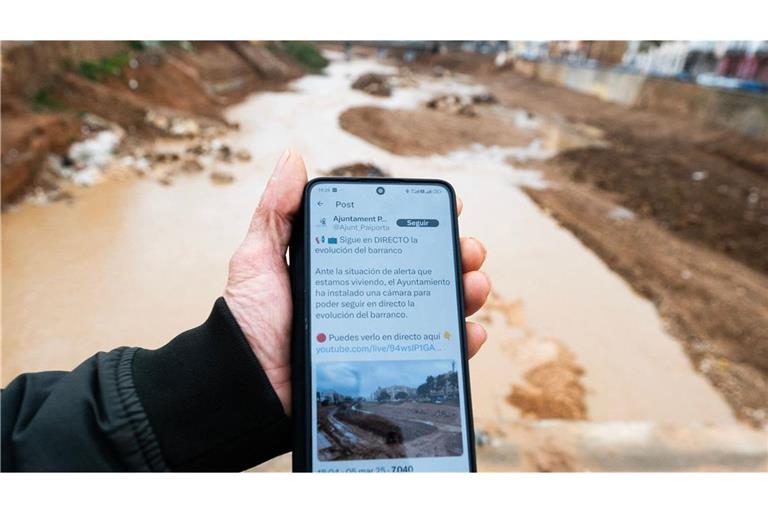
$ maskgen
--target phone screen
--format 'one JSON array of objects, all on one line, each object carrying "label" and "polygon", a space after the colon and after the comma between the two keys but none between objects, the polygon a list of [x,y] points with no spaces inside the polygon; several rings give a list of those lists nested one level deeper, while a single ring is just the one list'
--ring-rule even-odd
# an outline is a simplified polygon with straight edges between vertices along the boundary
[{"label": "phone screen", "polygon": [[440,182],[321,181],[311,184],[308,197],[310,244],[308,248],[310,367],[312,378],[311,454],[314,472],[341,471],[401,472],[420,471],[470,471],[466,362],[463,355],[463,319],[457,286],[458,266],[451,189]]}]

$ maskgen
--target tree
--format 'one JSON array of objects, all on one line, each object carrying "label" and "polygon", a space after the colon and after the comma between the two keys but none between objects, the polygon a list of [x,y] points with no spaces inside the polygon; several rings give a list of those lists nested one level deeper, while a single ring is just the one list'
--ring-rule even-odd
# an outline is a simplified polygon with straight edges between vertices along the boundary
[{"label": "tree", "polygon": [[400,391],[395,394],[395,399],[397,400],[401,400],[409,398],[407,393],[403,391]]},{"label": "tree", "polygon": [[425,397],[429,396],[430,388],[429,384],[425,383],[420,385],[417,388],[417,395],[421,397]]},{"label": "tree", "polygon": [[391,399],[391,396],[387,391],[383,390],[379,393],[378,398],[378,399],[381,403],[381,401],[386,401]]}]

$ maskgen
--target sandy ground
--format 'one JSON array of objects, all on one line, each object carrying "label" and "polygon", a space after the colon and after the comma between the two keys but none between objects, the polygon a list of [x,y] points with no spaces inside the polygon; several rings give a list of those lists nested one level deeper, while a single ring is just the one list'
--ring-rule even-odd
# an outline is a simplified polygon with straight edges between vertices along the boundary
[{"label": "sandy ground", "polygon": [[[768,164],[768,152],[754,141],[652,113],[634,111],[562,89],[527,80],[511,73],[490,73],[485,69],[474,79],[488,86],[500,101],[499,105],[478,108],[474,118],[435,112],[421,106],[406,113],[372,107],[351,109],[342,114],[341,127],[399,155],[451,152],[462,136],[466,144],[493,144],[503,137],[533,140],[525,151],[497,148],[513,169],[542,169],[547,187],[523,183],[526,193],[627,280],[634,290],[653,301],[673,335],[680,338],[692,364],[718,388],[739,418],[758,426],[768,419],[768,294],[764,271],[768,252],[768,183],[763,172]],[[575,404],[580,396],[578,363],[546,367],[525,378],[553,383],[552,370],[563,378],[562,392]],[[502,120],[510,134],[492,136],[477,127],[463,135],[456,125],[484,125],[500,130]],[[551,410],[542,417],[579,417],[581,408],[560,407],[562,416]],[[533,408],[540,395],[523,396],[517,387],[516,405]],[[439,114],[448,119],[443,122],[426,123]]]},{"label": "sandy ground", "polygon": [[536,145],[507,148],[476,146],[437,156],[405,157],[392,154],[338,128],[339,115],[351,108],[369,105],[400,110],[414,109],[437,93],[477,91],[476,85],[453,80],[425,80],[417,87],[396,89],[391,98],[377,98],[349,89],[350,82],[363,71],[394,71],[373,61],[334,62],[326,76],[308,76],[294,83],[291,92],[258,94],[226,112],[229,120],[240,123],[241,129],[226,139],[234,147],[247,147],[253,156],[252,162],[233,164],[234,184],[216,187],[204,176],[187,176],[168,188],[149,181],[110,182],[78,192],[72,205],[24,206],[3,216],[3,383],[22,371],[71,368],[94,352],[125,344],[155,347],[203,320],[224,283],[228,258],[243,235],[260,190],[282,148],[291,146],[305,154],[311,172],[357,161],[373,162],[398,177],[438,176],[452,182],[466,203],[460,223],[461,232],[483,238],[489,249],[487,267],[500,301],[519,303],[525,324],[512,329],[499,311],[488,311],[490,342],[471,363],[475,419],[481,428],[492,428],[523,416],[508,399],[515,386],[531,386],[530,370],[558,356],[546,339],[567,347],[580,370],[570,376],[583,387],[584,415],[591,420],[631,420],[725,424],[735,421],[726,403],[706,379],[694,371],[679,343],[667,333],[653,305],[635,292],[577,239],[540,210],[519,186],[541,186],[541,176],[531,168],[510,169],[505,159],[538,152]]}]

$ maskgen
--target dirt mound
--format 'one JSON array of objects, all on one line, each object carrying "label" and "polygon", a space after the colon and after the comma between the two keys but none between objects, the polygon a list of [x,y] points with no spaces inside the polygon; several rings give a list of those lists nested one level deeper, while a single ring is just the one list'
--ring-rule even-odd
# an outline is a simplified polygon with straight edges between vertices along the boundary
[{"label": "dirt mound", "polygon": [[80,137],[78,115],[84,112],[94,114],[121,127],[132,137],[153,137],[158,135],[194,136],[207,126],[226,128],[222,108],[255,90],[282,88],[287,81],[302,75],[302,68],[277,43],[270,46],[245,42],[164,43],[90,42],[3,43],[2,54],[2,197],[4,202],[16,198],[31,182],[50,152],[61,152],[67,145]]},{"label": "dirt mound", "polygon": [[487,145],[514,146],[524,146],[531,142],[533,135],[520,130],[509,120],[484,113],[474,117],[458,116],[425,108],[417,110],[393,110],[376,107],[355,107],[343,112],[340,118],[340,124],[343,129],[393,153],[403,155],[419,155],[444,154],[477,143]]},{"label": "dirt mound", "polygon": [[557,186],[542,190],[525,189],[527,193],[543,208],[593,250],[613,269],[623,276],[637,292],[653,301],[672,333],[680,340],[696,368],[707,377],[724,396],[739,418],[755,425],[765,424],[768,416],[768,279],[754,270],[704,247],[681,240],[651,219],[620,219],[609,214],[616,210],[615,195],[596,190],[586,184],[570,182],[554,171],[548,170],[548,180],[556,182]]},{"label": "dirt mound", "polygon": [[644,217],[652,217],[678,236],[703,244],[768,274],[768,181],[759,179],[752,172],[739,168],[720,158],[696,152],[687,153],[672,148],[614,144],[609,148],[590,148],[565,151],[546,164],[576,182],[588,183],[600,189],[616,194],[620,204]]},{"label": "dirt mound", "polygon": [[576,362],[574,356],[563,345],[558,345],[558,353],[555,359],[528,370],[525,374],[526,383],[522,385],[514,385],[510,394],[507,398],[508,402],[519,409],[525,417],[531,417],[539,419],[559,419],[582,420],[587,419],[586,398],[586,390],[580,381],[584,371]]},{"label": "dirt mound", "polygon": [[357,78],[350,86],[354,89],[359,90],[375,96],[387,97],[391,96],[392,89],[389,83],[389,79],[386,75],[375,73],[366,73]]},{"label": "dirt mound", "polygon": [[572,123],[581,123],[596,126],[604,131],[611,144],[645,146],[647,151],[679,153],[683,155],[701,153],[718,156],[734,164],[764,176],[768,173],[768,149],[764,141],[702,125],[695,120],[685,117],[633,109],[560,87],[529,79],[515,73],[502,73],[489,76],[480,76],[481,80],[497,97],[502,104],[512,108],[523,108],[544,116],[561,117]]},{"label": "dirt mound", "polygon": [[2,120],[2,195],[4,201],[18,197],[32,181],[37,170],[41,168],[48,154],[52,153],[63,152],[70,143],[81,136],[81,123],[75,116],[55,113],[31,116],[20,116],[12,123],[13,115],[4,106]]},{"label": "dirt mound", "polygon": [[380,168],[370,163],[354,163],[352,164],[337,167],[327,172],[326,175],[340,177],[387,177],[391,175]]},{"label": "dirt mound", "polygon": [[195,52],[173,50],[173,56],[183,61],[195,70],[208,91],[214,94],[220,101],[229,104],[239,101],[252,91],[259,90],[282,90],[288,80],[297,78],[303,74],[302,67],[285,53],[279,44],[262,45],[239,41],[222,43],[214,42],[195,42]]},{"label": "dirt mound", "polygon": [[386,444],[397,445],[437,431],[437,428],[433,425],[401,419],[396,423],[383,416],[371,413],[363,413],[355,411],[350,408],[336,413],[336,417],[341,421],[358,427],[382,438]]}]

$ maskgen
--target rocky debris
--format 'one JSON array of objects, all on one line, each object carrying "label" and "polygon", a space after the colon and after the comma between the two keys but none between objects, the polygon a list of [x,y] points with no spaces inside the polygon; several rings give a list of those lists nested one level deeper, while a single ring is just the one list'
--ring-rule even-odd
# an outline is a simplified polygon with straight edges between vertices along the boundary
[{"label": "rocky debris", "polygon": [[223,132],[223,127],[217,123],[210,120],[206,122],[188,117],[180,116],[173,113],[150,110],[145,117],[145,122],[156,129],[165,134],[176,137],[196,137],[202,134],[209,135],[215,135]]},{"label": "rocky debris", "polygon": [[64,194],[58,182],[63,181],[79,187],[89,187],[99,182],[105,169],[112,164],[115,159],[115,155],[124,137],[124,132],[120,127],[98,117],[92,115],[83,117],[82,133],[92,135],[71,145],[63,157],[52,156],[48,158],[43,169],[33,185],[33,195],[29,200],[36,204],[72,198]]},{"label": "rocky debris", "polygon": [[61,184],[61,180],[54,170],[54,162],[50,157],[41,170],[35,177],[30,190],[24,199],[30,203],[39,205],[53,202],[64,201],[71,202],[73,197],[70,192],[62,188]]},{"label": "rocky debris", "polygon": [[228,184],[234,182],[234,175],[230,172],[218,170],[211,171],[210,177],[211,181],[217,184]]},{"label": "rocky debris", "polygon": [[[239,100],[252,91],[280,87],[304,73],[301,63],[279,45],[260,42],[203,42],[171,44],[141,43],[141,50],[123,41],[46,41],[3,44],[2,102],[3,122],[2,153],[2,204],[22,198],[27,189],[39,198],[44,196],[33,189],[35,176],[41,172],[49,155],[62,154],[72,142],[92,133],[112,129],[103,120],[120,125],[130,136],[215,137],[234,126],[228,125],[222,114],[222,108]],[[30,98],[44,97],[47,101],[30,106]],[[232,84],[224,92],[216,92],[217,84]],[[96,175],[91,171],[78,178],[82,182],[91,182],[85,177]],[[248,157],[241,153],[236,159],[246,162]],[[94,125],[80,132],[81,126]],[[106,62],[109,66],[108,72],[103,71]]]},{"label": "rocky debris", "polygon": [[179,169],[181,172],[190,174],[202,172],[204,170],[204,166],[196,159],[192,158],[187,158],[180,163]]},{"label": "rocky debris", "polygon": [[353,83],[351,87],[354,89],[360,90],[374,96],[389,97],[392,93],[392,88],[389,82],[389,76],[377,73],[366,73],[357,78]]},{"label": "rocky debris", "polygon": [[[251,160],[251,153],[245,149],[234,150],[227,144],[218,139],[209,140],[197,138],[189,145],[177,152],[172,151],[152,150],[146,151],[139,156],[130,156],[124,159],[124,164],[133,169],[138,176],[148,176],[165,185],[172,185],[174,177],[180,174],[196,174],[202,172],[214,162],[231,164],[237,161],[245,162]],[[234,175],[226,171],[214,170],[211,174],[211,180],[217,184],[234,182]]]},{"label": "rocky debris", "polygon": [[337,167],[331,170],[326,173],[327,176],[346,177],[387,177],[391,175],[380,168],[370,163],[354,163],[352,164]]},{"label": "rocky debris", "polygon": [[416,87],[419,85],[419,81],[416,78],[414,73],[409,68],[405,67],[400,67],[396,76],[391,79],[395,86],[401,88]]},{"label": "rocky debris", "polygon": [[[52,155],[31,186],[27,201],[39,205],[62,200],[72,200],[72,195],[66,187],[87,187],[96,184],[107,175],[111,178],[127,179],[131,177],[148,178],[170,187],[178,176],[201,173],[215,162],[228,164],[251,161],[250,151],[242,148],[236,150],[217,138],[208,139],[202,136],[195,137],[181,148],[177,145],[152,147],[142,145],[132,146],[136,141],[121,144],[124,134],[119,127],[100,118],[93,116],[84,120],[83,132],[93,132],[90,137],[72,145],[63,156]],[[214,170],[209,177],[214,183],[222,184],[234,182],[234,175],[228,171]]]},{"label": "rocky debris", "polygon": [[499,102],[496,96],[489,92],[477,93],[479,94],[472,95],[471,99],[474,104],[495,104]]},{"label": "rocky debris", "polygon": [[64,201],[70,203],[72,202],[73,196],[70,192],[57,188],[50,190],[37,186],[34,186],[26,199],[26,201],[32,204],[38,204],[42,205],[47,203]]},{"label": "rocky debris", "polygon": [[488,105],[497,103],[496,97],[490,93],[485,92],[467,96],[456,94],[447,94],[438,96],[427,102],[426,106],[431,109],[451,114],[463,115],[470,117],[476,116],[477,112],[474,105]]},{"label": "rocky debris", "polygon": [[245,149],[234,150],[228,145],[217,139],[213,139],[208,141],[201,141],[187,147],[185,151],[189,154],[199,156],[208,156],[218,161],[229,163],[235,160],[246,162],[251,160],[251,155],[249,151]]},{"label": "rocky debris", "polygon": [[472,117],[477,115],[472,102],[471,98],[454,94],[448,94],[444,95],[438,96],[425,103],[427,107],[434,110],[450,114],[454,114]]},{"label": "rocky debris", "polygon": [[237,150],[234,154],[234,157],[238,160],[243,162],[247,162],[251,160],[253,158],[252,157],[249,151],[245,149],[239,149],[241,150]]},{"label": "rocky debris", "polygon": [[62,169],[72,168],[75,172],[87,169],[102,169],[113,159],[115,151],[122,138],[122,133],[115,131],[105,130],[96,133],[93,137],[84,140],[71,145],[67,154],[67,158],[62,160],[63,164],[72,164]]},{"label": "rocky debris", "polygon": [[[62,104],[78,111],[90,112],[119,125],[130,133],[139,133],[151,135],[166,135],[176,137],[191,137],[203,134],[209,135],[213,132],[222,132],[226,125],[221,116],[212,108],[199,108],[200,114],[189,112],[193,109],[178,109],[171,107],[159,106],[165,104],[176,105],[170,100],[174,95],[186,97],[187,91],[183,96],[167,89],[167,83],[163,83],[162,97],[168,99],[159,105],[136,93],[146,91],[142,87],[151,87],[148,82],[137,81],[139,89],[135,91],[130,88],[130,81],[125,88],[121,80],[120,85],[93,81],[72,73],[64,73],[51,89],[51,95],[59,99]],[[159,95],[161,91],[155,91],[150,95]],[[154,84],[155,89],[161,88],[161,84]],[[160,80],[160,76],[153,79]]]}]

